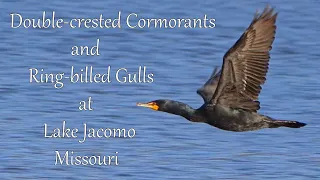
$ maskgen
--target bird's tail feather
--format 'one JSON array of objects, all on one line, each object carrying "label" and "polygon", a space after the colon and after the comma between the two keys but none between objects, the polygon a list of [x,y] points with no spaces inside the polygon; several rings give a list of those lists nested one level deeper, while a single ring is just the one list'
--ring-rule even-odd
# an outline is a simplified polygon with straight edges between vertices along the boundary
[{"label": "bird's tail feather", "polygon": [[270,128],[277,128],[282,126],[292,128],[299,128],[304,126],[307,124],[300,122],[296,121],[284,120],[273,120],[269,121],[270,123]]}]

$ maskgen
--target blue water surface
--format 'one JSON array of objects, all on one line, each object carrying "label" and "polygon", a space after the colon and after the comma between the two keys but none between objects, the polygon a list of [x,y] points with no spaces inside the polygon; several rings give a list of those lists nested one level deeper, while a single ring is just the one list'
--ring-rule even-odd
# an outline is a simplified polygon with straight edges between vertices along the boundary
[{"label": "blue water surface", "polygon": [[[114,0],[102,1],[34,1],[30,0],[18,1],[5,0],[0,3],[1,26],[0,59],[1,64],[0,79],[1,104],[0,137],[0,173],[2,179],[174,179],[261,179],[266,178],[289,179],[318,179],[320,175],[320,128],[319,124],[320,76],[320,33],[320,6],[317,0],[290,0],[278,1],[274,0],[242,1],[205,0],[199,1],[190,0],[180,1],[118,1]],[[196,90],[205,82],[215,66],[221,66],[223,55],[240,36],[251,21],[256,10],[262,10],[268,3],[277,9],[278,15],[276,36],[271,53],[270,68],[260,98],[262,108],[259,112],[278,119],[298,120],[309,125],[299,129],[280,128],[241,133],[223,131],[202,123],[192,123],[180,117],[136,107],[136,102],[146,102],[156,99],[173,99],[187,103],[196,108],[202,104],[202,98],[196,94]],[[97,18],[101,13],[105,17],[115,18],[120,10],[124,18],[133,12],[144,18],[202,18],[205,14],[210,18],[216,18],[216,28],[132,29],[125,26],[120,29],[89,29],[83,28],[39,29],[11,28],[11,13],[20,13],[26,18],[41,18],[43,11],[50,12],[54,11],[58,17],[68,20],[75,18]],[[114,80],[110,83],[71,83],[66,80],[62,89],[55,89],[51,83],[29,83],[29,68],[43,69],[47,72],[57,73],[61,72],[70,73],[71,65],[78,71],[86,66],[93,66],[96,73],[105,73],[110,65],[113,76],[118,68],[126,68],[131,73],[137,73],[139,66],[146,66],[148,73],[154,73],[153,83],[119,83]],[[134,128],[137,134],[132,138],[99,138],[89,139],[81,144],[78,139],[68,138],[57,139],[44,137],[44,123],[51,128],[60,127],[65,119],[68,127],[81,129],[84,123],[93,128]],[[77,166],[55,165],[55,154],[57,150],[62,153],[68,151],[83,155],[113,155],[118,152],[119,165],[103,166]],[[71,47],[77,45],[94,46],[98,38],[100,42],[99,47],[100,56],[71,56]],[[92,96],[94,111],[82,111],[78,109],[80,101],[88,100]]]}]

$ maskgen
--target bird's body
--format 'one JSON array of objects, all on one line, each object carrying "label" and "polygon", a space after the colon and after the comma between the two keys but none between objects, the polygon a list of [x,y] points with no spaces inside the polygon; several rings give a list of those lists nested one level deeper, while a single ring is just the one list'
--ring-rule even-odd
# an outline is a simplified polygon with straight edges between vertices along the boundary
[{"label": "bird's body", "polygon": [[211,125],[224,130],[235,131],[248,131],[260,129],[269,127],[269,125],[266,120],[267,120],[267,117],[261,115],[255,112],[250,112],[240,109],[233,109],[219,105],[218,104],[211,107],[204,107],[209,109],[213,109],[213,111],[211,110],[205,110],[206,114],[208,114],[204,117],[207,117],[206,122],[207,123]]},{"label": "bird's body", "polygon": [[[182,102],[170,100],[156,100],[151,102],[156,103],[159,107],[158,111],[161,111],[176,115],[181,116],[192,122],[197,122],[206,123],[216,127],[223,130],[240,132],[245,131],[251,131],[266,128],[275,128],[283,126],[287,127],[296,128],[300,127],[306,124],[295,121],[275,120],[270,117],[262,115],[256,112],[248,111],[241,109],[234,109],[227,107],[222,106],[218,104],[217,105],[207,104],[203,104],[199,109],[194,109],[190,106]],[[144,107],[144,104],[139,105]]]},{"label": "bird's body", "polygon": [[257,100],[261,90],[261,85],[265,82],[268,69],[269,60],[270,56],[269,52],[271,49],[274,38],[276,28],[275,23],[277,15],[272,8],[267,7],[260,15],[257,13],[250,25],[240,38],[228,52],[224,55],[222,68],[218,73],[216,68],[208,81],[196,92],[203,97],[204,103],[200,108],[195,109],[184,103],[171,100],[157,100],[146,103],[139,103],[136,105],[150,108],[154,110],[161,111],[181,116],[193,122],[203,122],[224,130],[241,132],[242,131],[251,131],[266,128],[275,128],[283,126],[293,128],[299,128],[306,124],[295,121],[277,120],[270,117],[262,115],[257,112],[260,108],[260,102]]}]

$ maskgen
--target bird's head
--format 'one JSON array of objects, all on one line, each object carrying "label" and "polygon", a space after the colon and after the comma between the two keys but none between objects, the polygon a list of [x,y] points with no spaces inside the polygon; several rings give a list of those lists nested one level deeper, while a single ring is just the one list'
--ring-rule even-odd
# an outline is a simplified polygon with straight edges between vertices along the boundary
[{"label": "bird's head", "polygon": [[137,106],[146,107],[156,111],[160,111],[165,112],[172,114],[179,115],[185,117],[186,119],[190,119],[192,115],[195,111],[192,107],[188,106],[188,105],[181,102],[171,100],[167,100],[159,99],[161,100],[156,100],[146,103],[137,103]]},{"label": "bird's head", "polygon": [[166,110],[165,106],[166,108],[165,104],[167,103],[167,100],[156,100],[146,103],[137,103],[137,106],[146,107],[156,111],[166,111],[165,108]]}]

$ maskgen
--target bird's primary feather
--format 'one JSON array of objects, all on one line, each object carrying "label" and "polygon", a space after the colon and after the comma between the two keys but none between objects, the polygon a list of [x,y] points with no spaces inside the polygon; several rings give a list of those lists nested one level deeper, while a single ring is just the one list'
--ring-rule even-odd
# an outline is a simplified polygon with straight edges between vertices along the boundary
[{"label": "bird's primary feather", "polygon": [[259,15],[257,12],[253,20],[250,25],[235,44],[229,50],[224,56],[221,76],[218,85],[210,103],[214,104],[218,103],[223,106],[243,109],[251,111],[256,111],[260,108],[258,100],[258,97],[261,90],[261,85],[265,82],[268,69],[270,55],[269,55],[275,36],[276,25],[275,25],[277,13],[274,13],[272,8],[266,7],[264,11]]},{"label": "bird's primary feather", "polygon": [[211,99],[215,91],[219,81],[220,73],[221,75],[221,70],[218,71],[218,67],[215,67],[210,77],[207,81],[202,87],[197,90],[197,92],[203,99],[205,103],[208,103]]}]

